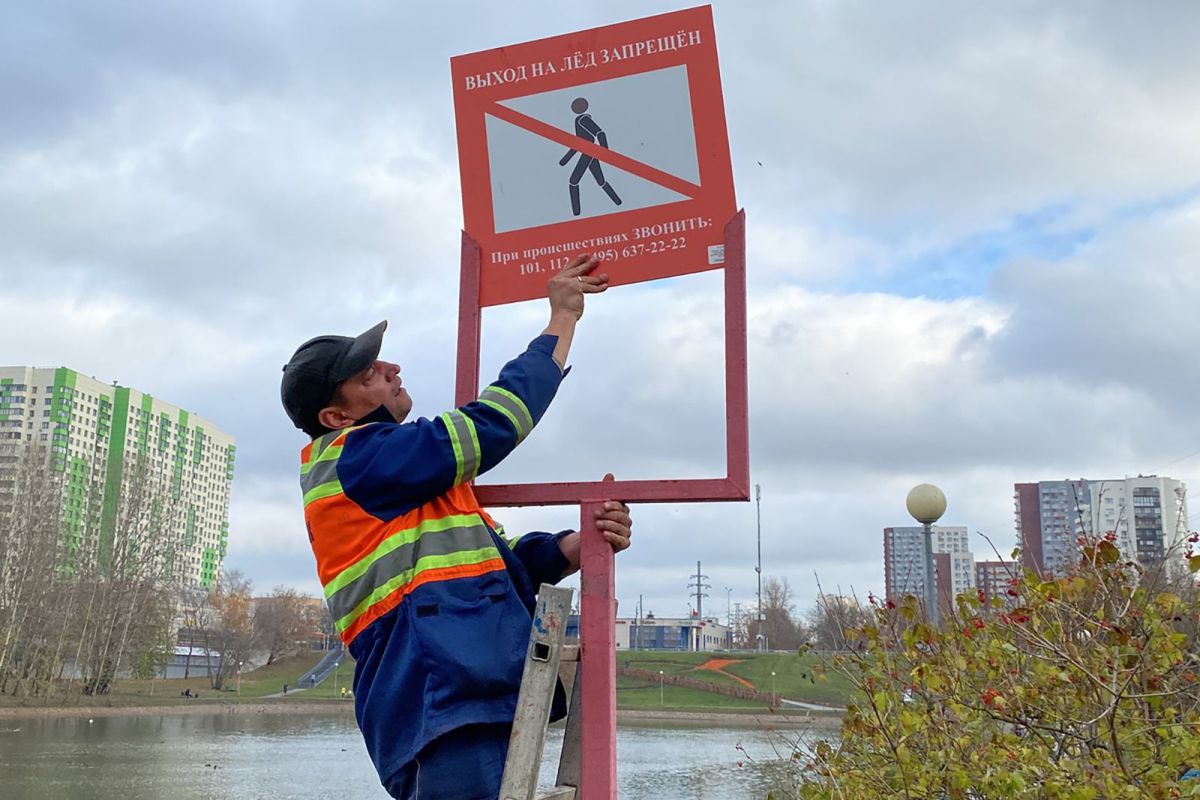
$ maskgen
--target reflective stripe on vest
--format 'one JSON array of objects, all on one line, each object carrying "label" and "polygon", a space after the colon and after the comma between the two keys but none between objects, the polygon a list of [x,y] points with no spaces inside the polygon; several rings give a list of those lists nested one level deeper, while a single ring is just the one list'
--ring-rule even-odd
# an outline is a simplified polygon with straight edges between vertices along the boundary
[{"label": "reflective stripe on vest", "polygon": [[487,526],[477,513],[424,520],[416,526],[394,533],[378,545],[372,552],[341,572],[325,586],[325,596],[339,632],[345,630],[374,604],[414,581],[426,571],[474,565],[500,558]]},{"label": "reflective stripe on vest", "polygon": [[336,465],[348,433],[357,428],[351,428],[338,432],[327,434],[315,440],[303,449],[301,455],[301,486],[304,493],[304,503],[306,507],[315,500],[341,493],[342,489],[338,479]]},{"label": "reflective stripe on vest", "polygon": [[[467,485],[450,490],[460,511],[476,509],[468,513],[445,513],[445,509],[456,507],[442,503],[429,504],[389,523],[369,515],[344,494],[337,476],[337,465],[346,437],[353,428],[320,437],[302,451],[301,480],[307,517],[312,529],[314,520],[328,519],[345,543],[378,541],[371,551],[360,555],[352,546],[339,566],[330,563],[328,550],[313,542],[326,599],[337,629],[347,644],[374,620],[388,612],[417,587],[432,582],[479,575],[505,568],[489,529],[490,519],[477,505]],[[478,463],[478,448],[468,434],[460,443],[463,455],[462,470]],[[443,510],[439,516],[428,515],[438,506]],[[339,570],[330,576],[329,568]]]},{"label": "reflective stripe on vest", "polygon": [[456,462],[455,485],[471,481],[476,477],[480,464],[480,446],[474,422],[470,417],[458,410],[442,413],[439,417],[443,422],[450,437]]},{"label": "reflective stripe on vest", "polygon": [[517,434],[517,442],[520,443],[531,431],[534,425],[531,414],[523,401],[513,393],[498,386],[492,385],[485,388],[479,398],[479,402],[492,408],[504,414],[512,424]]}]

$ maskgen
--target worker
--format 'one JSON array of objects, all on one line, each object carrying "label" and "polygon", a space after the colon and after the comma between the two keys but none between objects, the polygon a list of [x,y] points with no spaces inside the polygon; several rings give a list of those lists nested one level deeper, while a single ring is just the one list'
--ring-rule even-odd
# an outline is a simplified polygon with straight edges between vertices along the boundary
[{"label": "worker", "polygon": [[[382,784],[392,797],[408,800],[493,800],[497,797],[515,710],[537,590],[542,583],[552,584],[579,568],[580,533],[533,533],[512,540],[477,502],[469,482],[497,464],[531,433],[557,391],[586,295],[604,292],[609,277],[594,272],[598,261],[580,255],[548,282],[550,321],[544,331],[473,402],[435,417],[407,422],[413,401],[402,381],[400,366],[379,359],[386,321],[356,337],[320,336],[302,344],[284,368],[281,395],[290,420],[313,439],[300,453],[305,522],[326,598],[337,628],[356,662],[353,690],[357,720]],[[627,505],[611,500],[597,514],[596,528],[616,552],[629,547],[631,522]],[[558,718],[566,712],[560,686],[554,707]]]}]

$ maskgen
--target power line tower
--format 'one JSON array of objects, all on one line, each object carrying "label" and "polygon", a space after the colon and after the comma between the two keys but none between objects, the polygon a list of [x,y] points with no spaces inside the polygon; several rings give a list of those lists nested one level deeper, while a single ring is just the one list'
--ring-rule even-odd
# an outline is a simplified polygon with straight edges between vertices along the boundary
[{"label": "power line tower", "polygon": [[[698,560],[696,573],[690,577],[694,579],[689,582],[688,587],[695,589],[694,595],[696,603],[696,613],[700,622],[703,622],[702,603],[702,599],[709,596],[704,590],[711,588],[711,585],[705,582],[709,577],[701,573],[701,562]],[[697,642],[697,650],[700,646]]]},{"label": "power line tower", "polygon": [[735,646],[741,646],[744,641],[744,622],[742,612],[742,602],[734,603],[734,615],[731,622],[732,634]]}]

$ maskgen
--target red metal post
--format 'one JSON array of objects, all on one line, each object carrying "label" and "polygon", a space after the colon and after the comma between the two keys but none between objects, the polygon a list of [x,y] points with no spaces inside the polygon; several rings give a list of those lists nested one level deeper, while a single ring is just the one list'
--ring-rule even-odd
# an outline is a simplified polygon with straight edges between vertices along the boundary
[{"label": "red metal post", "polygon": [[604,500],[585,500],[581,505],[581,610],[580,633],[581,639],[580,664],[582,729],[581,734],[581,800],[616,800],[616,715],[615,632],[616,609],[614,552],[596,524],[596,514],[603,509]]},{"label": "red metal post", "polygon": [[745,212],[742,208],[725,227],[725,266],[724,271],[726,392],[727,478],[736,490],[737,499],[748,499],[750,486],[748,406],[747,312],[745,266]]},{"label": "red metal post", "polygon": [[479,301],[481,270],[481,252],[479,244],[463,230],[461,249],[459,322],[456,368],[455,405],[460,406],[476,398],[479,387],[481,324],[482,311]]}]

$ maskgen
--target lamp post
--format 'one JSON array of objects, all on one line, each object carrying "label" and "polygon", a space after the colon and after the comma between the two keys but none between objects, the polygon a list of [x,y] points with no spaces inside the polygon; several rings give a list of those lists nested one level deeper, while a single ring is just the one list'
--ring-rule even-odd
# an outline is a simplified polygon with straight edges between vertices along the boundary
[{"label": "lamp post", "polygon": [[237,696],[240,697],[241,679],[241,675],[242,667],[244,662],[240,661],[238,662],[237,683]]},{"label": "lamp post", "polygon": [[931,484],[920,484],[912,489],[907,496],[906,503],[907,510],[914,519],[923,525],[925,537],[925,568],[926,578],[924,582],[926,612],[931,622],[936,626],[941,621],[937,603],[936,574],[934,566],[932,536],[932,525],[940,519],[946,510],[947,502],[943,492],[937,487]]},{"label": "lamp post", "polygon": [[756,483],[755,489],[757,543],[757,563],[755,569],[758,583],[757,594],[756,626],[758,651],[765,651],[765,644],[762,632],[763,623],[762,602],[761,518],[761,486]]},{"label": "lamp post", "polygon": [[659,669],[660,681],[660,705],[665,705],[664,675],[664,671]]},{"label": "lamp post", "polygon": [[776,693],[775,682],[776,672],[772,670],[771,675],[771,685],[772,707],[776,706]]}]

